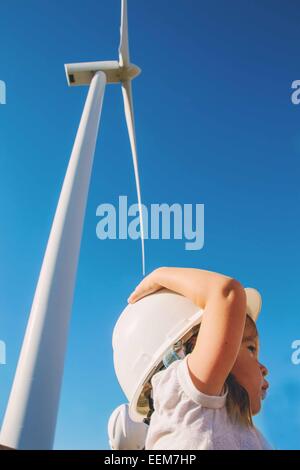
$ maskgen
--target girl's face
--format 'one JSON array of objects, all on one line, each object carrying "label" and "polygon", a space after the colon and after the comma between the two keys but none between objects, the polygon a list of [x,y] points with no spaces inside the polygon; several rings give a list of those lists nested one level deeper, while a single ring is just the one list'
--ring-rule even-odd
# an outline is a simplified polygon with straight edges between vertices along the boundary
[{"label": "girl's face", "polygon": [[264,399],[269,384],[264,378],[268,373],[267,368],[258,361],[259,345],[259,341],[256,328],[247,317],[242,343],[235,363],[231,371],[240,385],[244,387],[248,393],[249,396],[252,415],[256,415],[260,411],[261,405],[261,400]]}]

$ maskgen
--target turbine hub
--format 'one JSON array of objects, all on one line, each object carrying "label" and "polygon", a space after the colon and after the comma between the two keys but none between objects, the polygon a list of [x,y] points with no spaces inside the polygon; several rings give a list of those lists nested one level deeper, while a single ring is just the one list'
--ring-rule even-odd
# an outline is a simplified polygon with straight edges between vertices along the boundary
[{"label": "turbine hub", "polygon": [[100,71],[105,72],[107,83],[119,83],[126,80],[132,80],[141,73],[141,69],[134,64],[130,64],[121,68],[118,61],[101,61],[99,62],[93,62],[69,64],[65,64],[65,70],[69,87],[71,86],[89,85],[96,72]]}]

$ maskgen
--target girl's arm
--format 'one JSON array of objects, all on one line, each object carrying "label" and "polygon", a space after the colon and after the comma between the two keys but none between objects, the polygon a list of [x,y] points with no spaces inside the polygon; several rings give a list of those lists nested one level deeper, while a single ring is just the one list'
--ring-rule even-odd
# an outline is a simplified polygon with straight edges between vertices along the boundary
[{"label": "girl's arm", "polygon": [[237,280],[219,273],[192,268],[161,267],[146,276],[127,300],[132,303],[143,297],[164,287],[179,293],[187,297],[204,310],[200,328],[195,347],[189,357],[188,364],[191,378],[196,387],[202,392],[211,395],[219,395],[226,379],[234,364],[240,348],[246,319],[246,295],[243,287]]}]

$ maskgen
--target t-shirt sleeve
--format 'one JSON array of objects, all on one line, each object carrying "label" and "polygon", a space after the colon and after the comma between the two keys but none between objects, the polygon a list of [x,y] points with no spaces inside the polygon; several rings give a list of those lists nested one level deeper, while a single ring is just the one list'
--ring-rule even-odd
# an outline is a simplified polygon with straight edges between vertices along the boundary
[{"label": "t-shirt sleeve", "polygon": [[201,405],[206,408],[210,408],[215,409],[221,408],[225,405],[228,392],[227,386],[223,391],[223,394],[218,396],[212,395],[208,395],[204,393],[197,389],[192,380],[189,372],[187,360],[189,355],[187,355],[178,365],[177,371],[177,375],[179,383],[182,389],[187,396],[193,401],[199,405]]},{"label": "t-shirt sleeve", "polygon": [[198,390],[191,379],[187,362],[188,354],[184,359],[173,362],[167,369],[156,374],[152,379],[154,409],[159,412],[159,408],[172,409],[178,404],[191,400],[194,404],[213,409],[221,408],[225,405],[228,392],[227,388],[222,395],[218,396],[207,395]]}]

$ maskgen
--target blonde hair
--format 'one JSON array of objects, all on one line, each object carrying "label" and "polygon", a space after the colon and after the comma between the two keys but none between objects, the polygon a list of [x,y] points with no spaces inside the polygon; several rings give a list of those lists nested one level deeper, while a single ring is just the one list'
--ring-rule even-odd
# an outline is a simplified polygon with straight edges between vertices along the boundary
[{"label": "blonde hair", "polygon": [[[228,393],[226,403],[226,408],[229,416],[232,422],[237,423],[248,426],[253,427],[252,415],[249,396],[246,390],[236,379],[232,373],[229,374],[225,382],[228,388]],[[247,314],[245,328],[250,325],[254,330],[254,334],[258,336],[258,331],[255,323],[253,319]],[[244,334],[245,336],[245,329]]]}]

